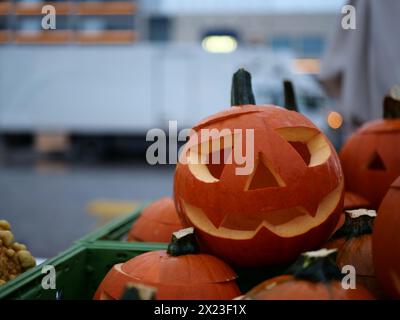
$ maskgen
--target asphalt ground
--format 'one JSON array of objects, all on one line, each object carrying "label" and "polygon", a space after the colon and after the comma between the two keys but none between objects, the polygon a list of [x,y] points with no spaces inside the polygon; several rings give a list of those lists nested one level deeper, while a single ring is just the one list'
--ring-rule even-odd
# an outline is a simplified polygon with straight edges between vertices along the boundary
[{"label": "asphalt ground", "polygon": [[6,219],[11,223],[13,232],[17,241],[28,245],[34,256],[39,257],[51,257],[70,246],[77,239],[85,235],[99,226],[99,217],[92,213],[88,212],[88,205],[97,200],[125,201],[137,203],[172,194],[174,166],[151,166],[143,162],[105,165],[69,165],[61,162],[41,161],[40,162],[0,166],[0,219]]}]

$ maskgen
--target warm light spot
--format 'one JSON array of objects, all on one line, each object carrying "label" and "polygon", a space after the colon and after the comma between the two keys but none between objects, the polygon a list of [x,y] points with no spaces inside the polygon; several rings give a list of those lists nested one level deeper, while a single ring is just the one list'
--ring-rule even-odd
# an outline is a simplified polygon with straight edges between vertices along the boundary
[{"label": "warm light spot", "polygon": [[320,60],[318,59],[303,58],[301,59],[293,59],[292,63],[295,71],[300,74],[318,74],[320,70]]},{"label": "warm light spot", "polygon": [[343,123],[343,118],[341,114],[333,111],[328,113],[327,119],[328,125],[333,129],[337,129],[341,127]]},{"label": "warm light spot", "polygon": [[202,46],[204,50],[213,53],[229,53],[235,51],[237,47],[237,41],[233,36],[225,35],[212,35],[205,37],[202,41]]}]

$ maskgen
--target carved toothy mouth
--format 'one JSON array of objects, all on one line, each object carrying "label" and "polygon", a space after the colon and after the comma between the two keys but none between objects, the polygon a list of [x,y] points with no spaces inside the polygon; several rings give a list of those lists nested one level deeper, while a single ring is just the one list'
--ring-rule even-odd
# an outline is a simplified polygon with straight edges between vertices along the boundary
[{"label": "carved toothy mouth", "polygon": [[344,185],[343,180],[338,186],[321,200],[314,217],[305,209],[301,206],[271,211],[270,212],[253,214],[254,220],[248,216],[244,219],[240,218],[240,227],[248,230],[241,230],[233,229],[233,226],[239,224],[236,220],[238,215],[227,215],[224,219],[219,227],[214,226],[202,209],[189,204],[182,200],[182,205],[187,217],[194,226],[199,229],[208,234],[222,238],[227,238],[237,240],[245,240],[253,238],[263,227],[281,237],[293,237],[307,232],[313,228],[323,223],[331,214],[335,209],[340,201]]}]

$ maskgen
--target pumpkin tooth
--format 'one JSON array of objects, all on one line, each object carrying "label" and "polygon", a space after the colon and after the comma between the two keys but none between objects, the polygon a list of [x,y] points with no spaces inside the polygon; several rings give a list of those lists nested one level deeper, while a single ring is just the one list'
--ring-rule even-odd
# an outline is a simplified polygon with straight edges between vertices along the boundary
[{"label": "pumpkin tooth", "polygon": [[320,204],[314,201],[310,201],[309,203],[302,204],[302,208],[304,211],[304,212],[313,217],[315,217],[317,213],[319,205]]},{"label": "pumpkin tooth", "polygon": [[217,210],[216,210],[212,212],[205,212],[211,222],[216,228],[220,228],[222,225],[224,220],[226,220],[229,215],[230,214],[224,214],[226,215],[221,214],[221,212]]}]

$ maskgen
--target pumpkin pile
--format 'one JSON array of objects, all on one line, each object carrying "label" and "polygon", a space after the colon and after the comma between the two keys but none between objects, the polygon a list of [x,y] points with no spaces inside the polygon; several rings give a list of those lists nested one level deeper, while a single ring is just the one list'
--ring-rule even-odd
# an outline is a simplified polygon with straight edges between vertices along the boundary
[{"label": "pumpkin pile", "polygon": [[0,220],[0,285],[2,285],[18,276],[20,274],[30,268],[34,267],[36,264],[35,260],[31,254],[27,249],[25,245],[15,242],[14,241],[14,237],[11,231],[11,227],[9,223],[4,220]]},{"label": "pumpkin pile", "polygon": [[[308,119],[298,111],[293,87],[290,81],[284,82],[286,108],[270,105],[256,105],[251,86],[251,75],[242,68],[233,75],[230,108],[210,116],[194,126],[180,156],[175,172],[173,201],[168,198],[160,199],[145,209],[139,221],[131,228],[130,241],[166,241],[172,232],[172,240],[167,250],[149,252],[112,267],[96,291],[94,299],[141,299],[145,297],[159,299],[243,299],[267,300],[286,299],[366,300],[384,297],[400,299],[400,177],[389,187],[394,178],[400,174],[400,151],[400,128],[400,90],[393,90],[384,100],[384,119],[369,123],[356,132],[345,145],[339,157],[327,137]],[[261,283],[246,293],[239,291],[234,270],[256,270],[278,266],[278,276],[259,279]],[[169,223],[178,216],[185,229],[176,231],[181,225]],[[349,285],[345,283],[346,270],[350,270]]]}]

